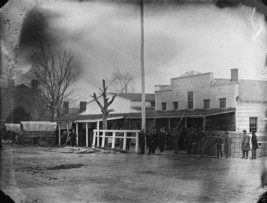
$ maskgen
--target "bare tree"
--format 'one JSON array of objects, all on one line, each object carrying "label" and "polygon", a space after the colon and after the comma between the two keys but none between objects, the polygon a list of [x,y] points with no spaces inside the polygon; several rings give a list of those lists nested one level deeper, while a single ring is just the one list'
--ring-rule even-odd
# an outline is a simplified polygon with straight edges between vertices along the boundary
[{"label": "bare tree", "polygon": [[134,76],[131,73],[127,72],[120,72],[119,70],[115,72],[114,72],[112,76],[111,81],[110,83],[114,91],[120,93],[124,93],[135,92],[135,89],[133,85],[134,80]]},{"label": "bare tree", "polygon": [[[92,96],[91,94],[91,96],[96,102],[99,106],[101,110],[102,114],[103,124],[103,129],[107,129],[107,118],[109,113],[115,111],[112,109],[108,109],[108,107],[112,104],[114,100],[117,95],[113,95],[111,99],[110,100],[107,96],[107,91],[108,87],[105,84],[105,80],[102,81],[103,85],[103,89],[100,88],[101,93],[100,94],[98,98],[96,94],[95,92]],[[103,98],[103,104],[97,99],[102,96]]]},{"label": "bare tree", "polygon": [[30,56],[30,61],[33,66],[31,72],[34,79],[38,80],[41,93],[43,101],[46,105],[48,109],[50,117],[53,122],[59,114],[64,99],[69,96],[70,93],[69,88],[78,77],[78,70],[74,68],[74,55],[71,50],[67,50],[63,48],[54,49],[50,47],[44,46],[40,46],[40,47],[32,50]]}]

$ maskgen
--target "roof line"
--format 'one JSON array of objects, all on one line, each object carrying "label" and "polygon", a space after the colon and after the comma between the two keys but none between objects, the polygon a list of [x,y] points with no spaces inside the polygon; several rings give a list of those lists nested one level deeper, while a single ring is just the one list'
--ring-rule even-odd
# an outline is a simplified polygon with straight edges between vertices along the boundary
[{"label": "roof line", "polygon": [[219,112],[215,113],[207,114],[204,116],[210,116],[223,114],[232,113],[236,111],[234,110],[230,110],[232,111]]}]

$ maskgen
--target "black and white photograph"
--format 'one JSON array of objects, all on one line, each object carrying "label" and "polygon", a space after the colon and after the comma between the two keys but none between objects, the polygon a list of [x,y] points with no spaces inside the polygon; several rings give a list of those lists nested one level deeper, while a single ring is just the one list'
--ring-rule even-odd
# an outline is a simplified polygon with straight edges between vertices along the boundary
[{"label": "black and white photograph", "polygon": [[239,202],[246,203],[267,202],[267,2],[262,0],[7,0],[1,3],[0,14],[0,196],[0,202],[33,203],[87,202],[106,203],[144,203]]}]

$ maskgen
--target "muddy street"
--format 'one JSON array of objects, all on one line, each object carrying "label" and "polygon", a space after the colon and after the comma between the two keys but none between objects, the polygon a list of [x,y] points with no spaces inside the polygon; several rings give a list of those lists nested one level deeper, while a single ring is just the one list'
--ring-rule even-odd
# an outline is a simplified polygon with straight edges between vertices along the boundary
[{"label": "muddy street", "polygon": [[1,189],[17,202],[25,201],[32,202],[256,202],[260,194],[264,192],[260,187],[260,178],[262,167],[263,159],[252,160],[232,159],[224,160],[206,157],[201,159],[197,157],[179,156],[170,152],[154,155],[147,155],[115,153],[103,153],[99,152],[91,153],[72,153],[56,148],[32,147],[5,147],[1,154]]}]

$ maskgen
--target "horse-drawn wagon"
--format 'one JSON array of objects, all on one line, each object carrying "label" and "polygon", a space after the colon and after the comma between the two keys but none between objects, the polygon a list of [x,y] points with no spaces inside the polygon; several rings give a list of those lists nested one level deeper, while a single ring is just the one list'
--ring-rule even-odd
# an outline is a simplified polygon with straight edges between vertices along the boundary
[{"label": "horse-drawn wagon", "polygon": [[22,121],[21,124],[22,134],[22,138],[24,141],[24,143],[31,144],[29,145],[37,143],[42,146],[47,146],[52,145],[55,143],[56,135],[56,130],[57,124],[56,122],[36,121]]},{"label": "horse-drawn wagon", "polygon": [[19,124],[10,123],[6,123],[5,122],[3,130],[2,128],[1,131],[2,136],[1,140],[2,144],[13,144],[15,142],[16,136],[20,134],[21,132],[21,125]]}]

